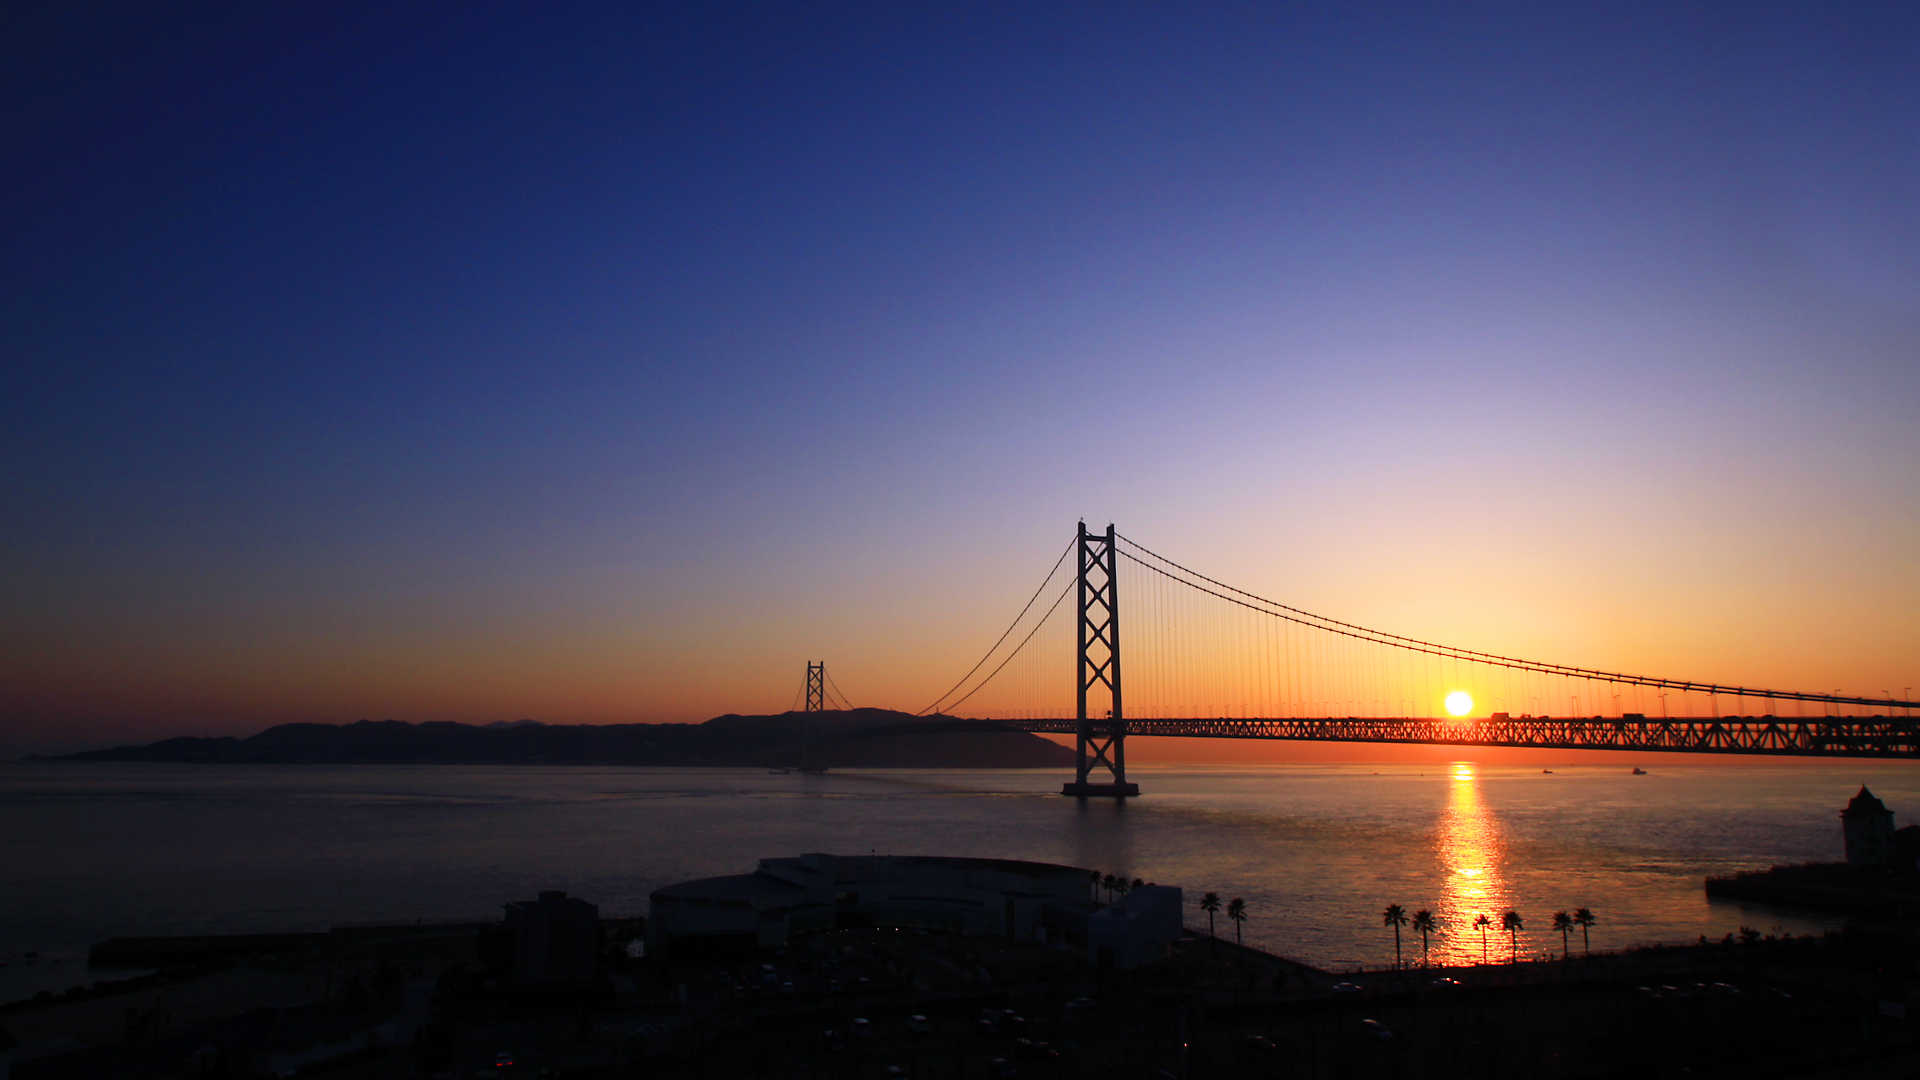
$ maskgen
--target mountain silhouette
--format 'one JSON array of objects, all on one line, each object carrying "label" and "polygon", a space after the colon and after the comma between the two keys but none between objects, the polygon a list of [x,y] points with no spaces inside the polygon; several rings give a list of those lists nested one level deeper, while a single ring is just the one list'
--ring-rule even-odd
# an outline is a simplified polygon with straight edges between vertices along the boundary
[{"label": "mountain silhouette", "polygon": [[747,716],[728,713],[699,724],[559,725],[528,720],[481,725],[439,721],[415,724],[391,720],[363,720],[344,724],[294,723],[275,726],[248,737],[183,737],[59,756],[52,760],[178,762],[221,764],[354,764],[358,763],[599,764],[747,766],[995,768],[1058,767],[1073,763],[1073,750],[1028,733],[994,729],[989,723],[936,715],[921,717],[891,710],[868,709]]}]

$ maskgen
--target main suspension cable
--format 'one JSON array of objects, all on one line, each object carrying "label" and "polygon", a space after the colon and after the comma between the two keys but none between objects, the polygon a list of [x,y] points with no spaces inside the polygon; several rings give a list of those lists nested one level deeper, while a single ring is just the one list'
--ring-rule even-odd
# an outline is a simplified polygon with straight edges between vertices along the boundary
[{"label": "main suspension cable", "polygon": [[[1917,707],[1920,703],[1888,699],[1861,698],[1796,691],[1768,690],[1580,668],[1472,650],[1381,631],[1326,617],[1271,600],[1227,584],[1168,558],[1123,535],[1115,534],[1129,546],[1192,577],[1226,590],[1226,594],[1185,579],[1122,550],[1120,554],[1144,568],[1192,588],[1251,610],[1344,637],[1447,658],[1530,671],[1543,674],[1704,693],[1903,708]],[[1246,601],[1254,601],[1279,611],[1258,608]]]},{"label": "main suspension cable", "polygon": [[[914,715],[924,715],[932,711],[956,691],[981,668],[1020,623],[1078,543],[1077,539],[1065,547],[1049,572],[1010,625],[980,659],[946,692]],[[959,701],[951,704],[957,706]]]},{"label": "main suspension cable", "polygon": [[854,707],[850,703],[850,699],[838,686],[830,674],[823,672],[828,685],[839,698],[843,706],[850,710]]},{"label": "main suspension cable", "polygon": [[1064,583],[1061,591],[1047,611],[1015,648],[990,674],[965,695],[950,703],[947,708],[957,708],[990,682],[1013,659],[1017,657],[1038,631],[1048,620],[1078,582],[1078,579]]}]

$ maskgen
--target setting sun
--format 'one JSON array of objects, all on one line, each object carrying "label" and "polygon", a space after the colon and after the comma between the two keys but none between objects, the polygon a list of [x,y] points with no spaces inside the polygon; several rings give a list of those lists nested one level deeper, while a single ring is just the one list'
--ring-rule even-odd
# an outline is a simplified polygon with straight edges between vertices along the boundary
[{"label": "setting sun", "polygon": [[1470,713],[1473,708],[1473,699],[1467,692],[1460,690],[1454,690],[1447,695],[1444,702],[1444,706],[1448,714],[1455,717],[1461,717]]}]

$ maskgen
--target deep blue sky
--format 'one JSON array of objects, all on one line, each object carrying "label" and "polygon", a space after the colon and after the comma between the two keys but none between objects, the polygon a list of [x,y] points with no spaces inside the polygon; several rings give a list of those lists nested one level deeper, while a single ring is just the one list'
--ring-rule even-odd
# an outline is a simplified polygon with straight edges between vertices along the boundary
[{"label": "deep blue sky", "polygon": [[[4,635],[11,714],[38,731],[201,730],[301,717],[676,719],[783,705],[801,658],[828,653],[875,703],[916,707],[973,659],[1082,515],[1155,539],[1268,591],[1397,628],[1593,664],[1632,658],[1691,677],[1913,683],[1920,435],[1920,17],[1912,4],[1715,6],[1225,7],[1013,7],[968,13],[796,6],[380,9],[59,4],[0,16],[9,162],[0,291],[7,328]],[[1777,628],[1745,652],[1715,620]],[[1601,605],[1605,634],[1567,611]],[[1671,637],[1627,628],[1656,611]]]}]

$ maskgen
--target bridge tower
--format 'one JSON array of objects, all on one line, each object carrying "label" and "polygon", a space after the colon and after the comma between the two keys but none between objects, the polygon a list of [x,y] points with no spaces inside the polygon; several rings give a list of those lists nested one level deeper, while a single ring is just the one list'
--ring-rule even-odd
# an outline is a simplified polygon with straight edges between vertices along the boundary
[{"label": "bridge tower", "polygon": [[[1123,707],[1115,535],[1114,525],[1109,524],[1104,534],[1089,533],[1083,520],[1078,527],[1077,685],[1076,780],[1063,786],[1062,795],[1127,797],[1139,795],[1139,785],[1126,781],[1124,750],[1126,730]],[[1112,779],[1106,783],[1088,780],[1096,766],[1105,766]],[[1089,712],[1089,690],[1094,691],[1094,713]]]},{"label": "bridge tower", "polygon": [[806,713],[817,713],[823,711],[825,695],[825,678],[824,661],[816,662],[808,661],[807,668]]}]

